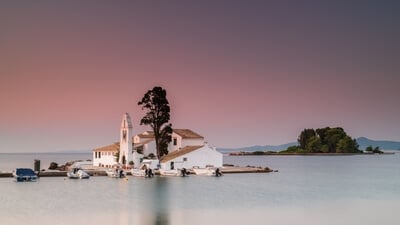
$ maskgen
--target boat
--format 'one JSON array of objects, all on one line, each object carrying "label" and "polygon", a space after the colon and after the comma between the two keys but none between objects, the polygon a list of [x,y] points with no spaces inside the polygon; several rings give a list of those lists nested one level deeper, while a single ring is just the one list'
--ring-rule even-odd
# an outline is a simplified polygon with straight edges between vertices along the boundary
[{"label": "boat", "polygon": [[71,179],[88,179],[90,176],[86,172],[79,168],[73,168],[73,169],[67,172],[67,177],[69,177]]},{"label": "boat", "polygon": [[126,177],[126,172],[125,174],[124,170],[120,169],[110,169],[106,171],[106,173],[109,177],[116,178],[122,178]]},{"label": "boat", "polygon": [[175,169],[169,170],[159,169],[160,176],[178,176],[185,177],[189,176],[189,174],[185,168],[181,169]]},{"label": "boat", "polygon": [[197,175],[202,176],[214,176],[216,175],[215,170],[214,168],[209,167],[207,168],[193,168],[193,172]]},{"label": "boat", "polygon": [[193,168],[193,172],[197,175],[202,176],[218,176],[216,177],[222,176],[222,174],[219,168],[216,168],[208,167],[206,168]]},{"label": "boat", "polygon": [[20,182],[21,181],[37,181],[38,177],[35,172],[31,169],[27,168],[17,168],[13,173],[13,177],[14,177],[16,181]]},{"label": "boat", "polygon": [[146,173],[147,172],[143,169],[131,169],[131,172],[132,176],[141,177],[145,177]]},{"label": "boat", "polygon": [[181,172],[180,171],[176,169],[168,170],[163,169],[159,169],[160,176],[181,176]]}]

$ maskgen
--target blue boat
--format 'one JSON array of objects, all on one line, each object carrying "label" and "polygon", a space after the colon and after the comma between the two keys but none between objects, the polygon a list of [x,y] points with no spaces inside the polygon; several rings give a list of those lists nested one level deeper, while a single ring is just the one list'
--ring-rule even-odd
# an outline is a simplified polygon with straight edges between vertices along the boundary
[{"label": "blue boat", "polygon": [[26,181],[37,181],[38,177],[32,169],[26,168],[17,168],[13,173],[13,175],[15,179],[17,182]]}]

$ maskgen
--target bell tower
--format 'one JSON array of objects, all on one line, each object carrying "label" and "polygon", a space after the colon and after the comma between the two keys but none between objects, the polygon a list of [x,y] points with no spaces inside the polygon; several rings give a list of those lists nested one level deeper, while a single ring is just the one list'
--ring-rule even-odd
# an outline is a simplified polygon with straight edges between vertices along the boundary
[{"label": "bell tower", "polygon": [[128,113],[125,113],[123,116],[120,129],[120,148],[119,159],[119,163],[124,165],[128,165],[129,162],[132,161],[132,131],[133,127],[131,121],[131,119]]}]

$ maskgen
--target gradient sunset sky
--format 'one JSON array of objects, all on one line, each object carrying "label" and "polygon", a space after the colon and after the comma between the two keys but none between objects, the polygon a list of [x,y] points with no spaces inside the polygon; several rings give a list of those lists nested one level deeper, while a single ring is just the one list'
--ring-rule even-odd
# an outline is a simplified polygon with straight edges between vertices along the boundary
[{"label": "gradient sunset sky", "polygon": [[203,135],[211,145],[219,147],[240,147],[252,145],[279,144],[295,141],[302,129],[341,125],[353,137],[365,136],[373,139],[400,140],[400,1],[201,1],[0,1],[0,152],[42,152],[85,149],[89,150],[119,140],[119,128],[123,113],[129,112],[133,120],[135,134],[150,128],[139,126],[139,120],[145,114],[137,104],[147,90],[159,85],[166,88],[171,107],[172,123],[174,128],[189,128]]}]

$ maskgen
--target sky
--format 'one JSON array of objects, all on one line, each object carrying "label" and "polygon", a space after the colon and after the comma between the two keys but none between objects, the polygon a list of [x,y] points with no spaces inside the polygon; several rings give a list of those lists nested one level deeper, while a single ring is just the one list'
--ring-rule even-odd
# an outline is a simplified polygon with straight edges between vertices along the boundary
[{"label": "sky", "polygon": [[341,126],[353,137],[365,136],[376,140],[400,140],[400,25],[400,1],[207,1],[0,1],[0,152],[45,152],[93,149],[119,140],[119,126],[124,112],[131,114],[135,134],[151,128],[138,125],[144,112],[137,104],[147,90],[159,85],[166,89],[171,109],[171,122],[174,128],[189,128],[203,135],[210,144],[219,147],[239,147],[270,144],[280,144],[295,141],[302,129]]}]

